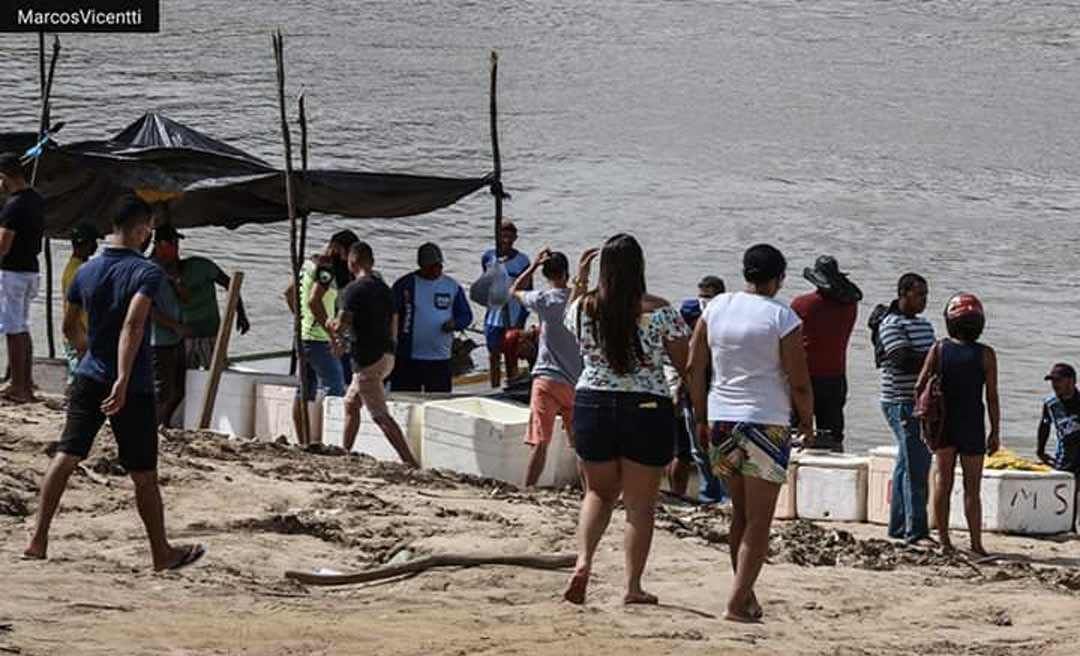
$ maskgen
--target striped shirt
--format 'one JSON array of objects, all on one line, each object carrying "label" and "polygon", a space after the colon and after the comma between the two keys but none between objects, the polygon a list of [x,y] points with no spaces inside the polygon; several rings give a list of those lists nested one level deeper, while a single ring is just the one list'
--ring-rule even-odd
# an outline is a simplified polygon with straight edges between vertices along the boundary
[{"label": "striped shirt", "polygon": [[[929,351],[935,340],[934,329],[929,321],[919,316],[908,316],[897,313],[890,313],[881,322],[879,336],[886,355],[891,355],[897,351],[906,348],[925,353]],[[918,372],[912,373],[903,372],[890,360],[886,360],[882,367],[881,401],[888,403],[913,402],[915,385],[918,377]]]}]

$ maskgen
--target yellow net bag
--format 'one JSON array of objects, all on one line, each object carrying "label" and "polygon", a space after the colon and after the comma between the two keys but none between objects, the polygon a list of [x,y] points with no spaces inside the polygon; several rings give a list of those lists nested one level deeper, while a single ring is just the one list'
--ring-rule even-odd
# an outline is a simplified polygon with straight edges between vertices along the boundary
[{"label": "yellow net bag", "polygon": [[1052,471],[1051,467],[1045,464],[1032,461],[1018,455],[1014,452],[1004,447],[998,450],[995,454],[986,456],[984,464],[984,469],[1005,470],[1036,471]]}]

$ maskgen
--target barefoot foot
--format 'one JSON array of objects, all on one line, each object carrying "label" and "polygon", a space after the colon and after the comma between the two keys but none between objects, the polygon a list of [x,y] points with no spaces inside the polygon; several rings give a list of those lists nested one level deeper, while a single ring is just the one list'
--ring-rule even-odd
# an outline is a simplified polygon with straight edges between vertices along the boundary
[{"label": "barefoot foot", "polygon": [[567,601],[574,604],[580,605],[585,602],[586,595],[590,574],[588,571],[577,571],[572,576],[568,582],[562,596]]},{"label": "barefoot foot", "polygon": [[624,605],[631,605],[638,604],[647,605],[654,605],[658,604],[658,597],[643,590],[639,590],[634,592],[627,592],[624,596]]}]

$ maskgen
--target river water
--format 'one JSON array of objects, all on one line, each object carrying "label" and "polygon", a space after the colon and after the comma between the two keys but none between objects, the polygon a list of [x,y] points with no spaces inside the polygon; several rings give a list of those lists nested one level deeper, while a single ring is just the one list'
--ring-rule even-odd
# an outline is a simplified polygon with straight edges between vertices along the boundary
[{"label": "river water", "polygon": [[[1076,216],[1080,205],[1080,64],[1080,14],[1075,3],[994,1],[705,1],[579,0],[468,2],[401,0],[338,2],[172,0],[163,4],[162,33],[155,35],[67,35],[54,88],[54,119],[67,121],[61,141],[104,137],[153,109],[276,163],[282,162],[269,31],[285,31],[289,97],[306,92],[313,166],[461,176],[481,175],[491,169],[487,119],[488,49],[500,51],[500,124],[509,213],[520,226],[519,246],[531,254],[547,245],[576,255],[618,230],[634,233],[647,249],[649,290],[676,300],[693,295],[698,277],[712,272],[737,285],[742,250],[760,240],[784,250],[792,267],[783,298],[810,289],[797,273],[822,253],[834,254],[866,293],[850,354],[849,438],[854,447],[888,442],[865,320],[873,304],[891,299],[897,277],[908,269],[923,273],[932,283],[929,314],[941,332],[941,308],[950,293],[962,289],[979,293],[989,311],[985,340],[999,351],[1005,443],[1030,453],[1051,362],[1077,360]],[[190,230],[182,250],[212,257],[227,270],[243,270],[253,330],[232,342],[234,353],[288,348],[290,323],[279,297],[288,271],[287,225]],[[338,227],[350,226],[374,245],[380,270],[394,277],[412,268],[417,244],[434,238],[447,254],[447,271],[466,284],[474,278],[491,232],[492,198],[482,193],[425,218],[368,222],[313,216],[312,243],[319,244]],[[0,129],[34,130],[37,111],[36,37],[0,35]],[[69,251],[56,245],[57,278]]]}]

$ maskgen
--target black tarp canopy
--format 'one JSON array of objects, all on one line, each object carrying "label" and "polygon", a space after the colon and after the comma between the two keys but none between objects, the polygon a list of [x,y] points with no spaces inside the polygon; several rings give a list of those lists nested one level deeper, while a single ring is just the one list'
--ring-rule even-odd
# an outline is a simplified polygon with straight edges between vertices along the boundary
[{"label": "black tarp canopy", "polygon": [[[46,233],[53,237],[65,237],[77,222],[90,222],[103,233],[109,232],[113,207],[120,197],[133,190],[148,202],[159,203],[164,218],[177,227],[223,226],[233,228],[246,223],[269,223],[287,219],[283,172],[256,157],[159,114],[148,113],[106,141],[86,141],[63,145],[49,141],[39,160],[36,188],[46,199]],[[361,218],[391,218],[423,214],[450,205],[492,182],[491,174],[474,178],[453,178],[316,169],[294,174],[298,210]],[[0,151],[25,152],[37,142],[35,133],[0,133]]]}]

